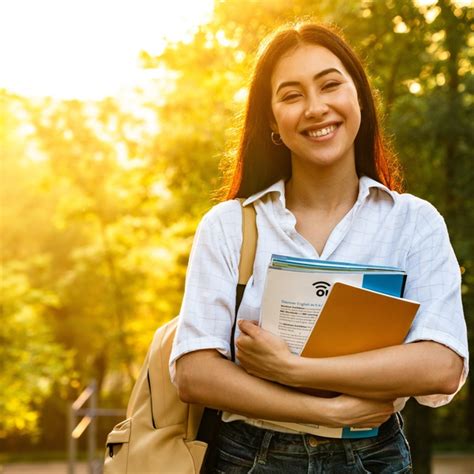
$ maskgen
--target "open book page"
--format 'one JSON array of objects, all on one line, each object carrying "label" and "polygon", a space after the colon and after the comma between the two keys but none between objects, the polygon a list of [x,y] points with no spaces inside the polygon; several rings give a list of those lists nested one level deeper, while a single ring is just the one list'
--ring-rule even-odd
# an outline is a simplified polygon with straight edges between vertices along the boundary
[{"label": "open book page", "polygon": [[307,340],[317,320],[329,293],[329,289],[335,282],[339,281],[355,286],[362,286],[363,274],[357,273],[321,273],[289,271],[269,268],[265,288],[262,304],[260,320],[261,327],[283,338],[287,343],[291,352],[300,355]]}]

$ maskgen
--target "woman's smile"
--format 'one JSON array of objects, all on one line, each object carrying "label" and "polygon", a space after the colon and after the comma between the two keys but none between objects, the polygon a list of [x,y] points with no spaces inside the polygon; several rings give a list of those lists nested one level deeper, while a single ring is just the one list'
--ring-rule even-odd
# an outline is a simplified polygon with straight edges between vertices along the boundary
[{"label": "woman's smile", "polygon": [[303,131],[302,134],[307,137],[313,141],[318,141],[316,142],[324,141],[328,140],[334,137],[339,126],[339,124],[333,123],[334,124],[325,125],[317,127],[310,127]]}]

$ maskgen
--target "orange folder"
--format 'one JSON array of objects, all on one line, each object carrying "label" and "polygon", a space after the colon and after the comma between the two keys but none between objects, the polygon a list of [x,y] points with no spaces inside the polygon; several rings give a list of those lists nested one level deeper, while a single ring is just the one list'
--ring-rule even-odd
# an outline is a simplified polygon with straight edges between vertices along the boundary
[{"label": "orange folder", "polygon": [[372,350],[402,343],[407,335],[413,320],[419,307],[419,303],[387,295],[337,282],[333,286],[326,302],[300,356],[317,358],[337,356]]}]

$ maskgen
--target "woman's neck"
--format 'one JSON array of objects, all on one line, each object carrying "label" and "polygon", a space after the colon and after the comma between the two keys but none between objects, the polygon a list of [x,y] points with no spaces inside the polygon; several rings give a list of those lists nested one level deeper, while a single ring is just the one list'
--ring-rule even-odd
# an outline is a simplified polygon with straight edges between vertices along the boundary
[{"label": "woman's neck", "polygon": [[329,213],[341,208],[348,208],[352,207],[358,197],[359,181],[354,165],[345,170],[338,169],[337,171],[332,168],[302,169],[293,165],[292,176],[286,184],[286,205],[289,210],[300,210],[325,212]]}]

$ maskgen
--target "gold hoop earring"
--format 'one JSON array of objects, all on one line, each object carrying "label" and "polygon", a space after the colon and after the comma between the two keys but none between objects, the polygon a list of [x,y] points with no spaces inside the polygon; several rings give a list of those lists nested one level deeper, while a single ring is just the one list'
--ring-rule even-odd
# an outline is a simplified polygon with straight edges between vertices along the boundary
[{"label": "gold hoop earring", "polygon": [[283,144],[283,142],[281,138],[280,134],[273,132],[271,134],[271,141],[277,146],[279,146]]}]

